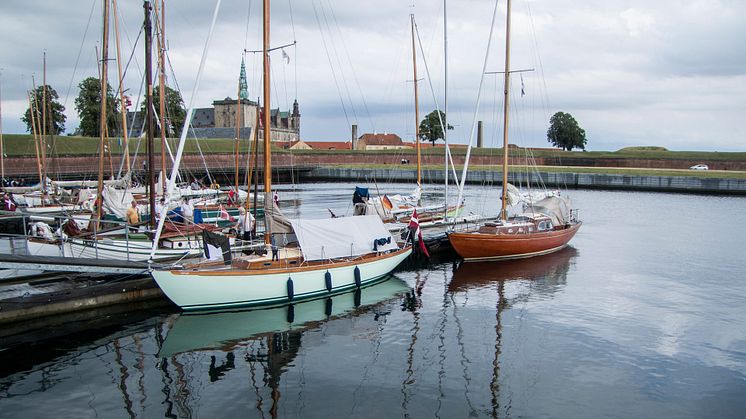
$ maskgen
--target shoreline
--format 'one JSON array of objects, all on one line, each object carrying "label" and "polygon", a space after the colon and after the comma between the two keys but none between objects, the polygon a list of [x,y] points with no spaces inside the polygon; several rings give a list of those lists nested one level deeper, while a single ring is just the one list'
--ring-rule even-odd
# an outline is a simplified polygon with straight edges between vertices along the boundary
[{"label": "shoreline", "polygon": [[[536,181],[536,175],[540,176],[543,183],[550,187],[565,187],[575,189],[620,190],[658,192],[665,192],[746,196],[746,179],[684,176],[664,176],[588,173],[556,172],[542,171],[540,166],[537,172],[529,174],[522,172],[509,172],[509,182],[519,184],[529,181]],[[316,180],[333,181],[357,179],[383,179],[387,181],[416,182],[416,169],[317,167],[299,177],[301,181]],[[502,184],[502,172],[497,170],[483,170],[470,170],[467,174],[466,183],[471,184],[493,183]],[[444,183],[444,170],[423,169],[422,177],[425,183]]]}]

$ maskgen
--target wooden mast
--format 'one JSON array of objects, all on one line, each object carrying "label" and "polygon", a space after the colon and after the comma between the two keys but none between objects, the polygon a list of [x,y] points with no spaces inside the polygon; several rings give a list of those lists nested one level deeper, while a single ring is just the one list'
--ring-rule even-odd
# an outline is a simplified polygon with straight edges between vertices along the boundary
[{"label": "wooden mast", "polygon": [[241,82],[239,78],[238,88],[238,92],[236,104],[236,133],[234,149],[235,171],[235,181],[234,185],[235,191],[236,203],[238,202],[239,180],[239,147],[240,139],[241,117]]},{"label": "wooden mast", "polygon": [[151,55],[152,43],[152,26],[150,17],[151,7],[149,0],[145,0],[143,5],[145,18],[145,64],[147,93],[146,94],[146,138],[148,154],[148,174],[149,196],[150,226],[155,230],[156,224],[154,162],[153,114],[153,104],[152,65],[152,59]]},{"label": "wooden mast", "polygon": [[[99,164],[96,205],[97,219],[100,221],[103,215],[103,204],[102,200],[103,188],[103,178],[105,151],[105,145],[107,122],[106,112],[108,87],[107,76],[108,52],[108,31],[109,9],[109,0],[104,0],[102,45],[100,86],[101,102],[99,120],[100,118],[100,125]],[[95,226],[98,227],[98,221]]]},{"label": "wooden mast", "polygon": [[40,185],[42,185],[43,176],[42,173],[40,159],[40,150],[38,136],[37,122],[37,118],[34,114],[38,111],[38,107],[34,106],[36,101],[32,99],[32,92],[35,98],[35,90],[31,92],[30,91],[28,96],[30,112],[31,116],[32,130],[34,138],[34,142],[36,154],[37,169]]},{"label": "wooden mast", "polygon": [[507,0],[506,36],[506,42],[504,84],[504,126],[503,135],[504,139],[503,144],[503,170],[501,208],[500,217],[503,220],[507,220],[507,195],[508,173],[508,140],[509,110],[510,63],[510,34],[511,12],[511,0]]},{"label": "wooden mast", "polygon": [[[264,138],[264,169],[265,179],[264,186],[265,208],[269,205],[273,205],[271,193],[271,140],[270,117],[270,70],[269,53],[270,31],[270,0],[263,0],[263,88],[264,104],[263,108]],[[265,234],[265,244],[269,245],[271,242],[271,231],[267,228]],[[265,213],[265,221],[269,227],[269,216]]]},{"label": "wooden mast", "polygon": [[47,123],[46,119],[47,101],[46,69],[46,51],[43,52],[43,82],[42,105],[42,128],[40,140],[41,144],[41,159],[44,181],[42,184],[42,196],[46,195],[46,174],[47,170],[46,163],[46,143]]},{"label": "wooden mast", "polygon": [[160,31],[160,35],[158,38],[159,60],[159,118],[161,137],[161,156],[162,190],[165,195],[166,187],[166,135],[165,112],[165,26],[165,5],[164,0],[160,0],[161,6],[159,11],[158,2],[159,1],[155,0],[155,8],[156,16],[160,15],[161,20]]},{"label": "wooden mast", "polygon": [[127,108],[124,92],[123,83],[123,75],[121,57],[120,40],[118,28],[118,17],[117,0],[112,0],[114,20],[116,47],[118,70],[119,88],[121,108],[122,123],[123,153],[124,151],[125,165],[128,173],[130,170],[130,158],[128,146]]},{"label": "wooden mast", "polygon": [[413,63],[414,100],[415,104],[415,136],[417,156],[417,183],[420,188],[421,186],[421,148],[419,134],[419,119],[418,96],[417,62],[415,42],[415,33],[414,14],[411,14],[412,45]]},{"label": "wooden mast", "polygon": [[[0,181],[5,181],[4,160],[4,153],[2,121],[2,84],[1,80],[2,74],[0,71]],[[2,184],[0,184],[0,188],[5,186]]]}]

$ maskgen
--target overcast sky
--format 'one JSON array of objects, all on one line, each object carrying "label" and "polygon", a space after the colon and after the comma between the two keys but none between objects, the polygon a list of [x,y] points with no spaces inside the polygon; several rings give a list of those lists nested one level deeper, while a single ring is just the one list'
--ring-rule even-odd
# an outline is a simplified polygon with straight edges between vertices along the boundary
[{"label": "overcast sky", "polygon": [[[656,145],[675,150],[745,151],[746,141],[746,0],[655,1],[629,0],[622,1],[514,0],[511,68],[536,70],[512,77],[511,144],[545,147],[548,118],[557,111],[570,112],[587,132],[588,150],[616,150],[625,146]],[[305,140],[344,141],[350,138],[350,124],[358,123],[360,132],[393,132],[410,142],[415,134],[409,14],[414,12],[424,53],[419,51],[420,118],[444,102],[443,1],[364,1],[316,0],[272,1],[272,45],[298,44],[272,53],[272,108],[289,109],[296,97],[302,114],[301,135]],[[79,126],[74,106],[78,83],[87,76],[97,76],[95,47],[101,45],[101,0],[3,0],[0,4],[0,68],[2,72],[2,115],[4,133],[25,132],[20,117],[27,107],[25,92],[31,88],[31,75],[41,84],[43,51],[47,51],[47,83],[55,89],[66,107],[67,133]],[[487,45],[494,1],[452,0],[447,4],[449,81],[448,92],[449,123],[455,126],[449,141],[468,143],[477,100],[477,93]],[[261,1],[223,0],[201,87],[194,100],[197,107],[210,107],[212,100],[235,96],[242,51],[261,48]],[[167,84],[180,87],[188,105],[215,2],[207,0],[166,0],[166,29],[169,59],[173,69]],[[501,143],[502,74],[486,76],[478,118],[484,121],[486,145]],[[142,1],[120,0],[123,62],[130,56],[142,23]],[[504,64],[505,1],[500,1],[487,71],[501,71]],[[142,83],[143,51],[141,38],[125,80],[129,95],[136,99]],[[247,53],[246,58],[250,97],[260,97],[260,54]],[[116,62],[110,61],[109,78],[116,80]],[[112,33],[110,58],[116,58]]]}]

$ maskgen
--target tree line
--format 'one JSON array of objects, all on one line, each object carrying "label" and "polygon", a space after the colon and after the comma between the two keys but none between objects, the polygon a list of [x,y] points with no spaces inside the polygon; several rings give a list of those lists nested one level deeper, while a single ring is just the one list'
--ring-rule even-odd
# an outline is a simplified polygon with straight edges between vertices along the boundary
[{"label": "tree line", "polygon": [[[46,134],[61,135],[65,130],[65,123],[67,119],[64,106],[59,102],[59,97],[55,89],[47,84],[46,91],[44,86],[39,86],[29,93],[29,106],[21,119],[26,125],[28,132],[34,132],[34,123],[39,131],[42,126],[42,119],[46,120]],[[89,77],[78,83],[79,93],[74,102],[76,112],[81,123],[72,134],[77,136],[100,137],[101,101],[101,82],[99,78]],[[186,110],[180,92],[165,86],[166,130],[168,135],[179,136],[186,116]],[[106,115],[106,128],[109,135],[121,135],[121,101],[115,97],[111,87],[107,82],[106,95],[107,110]],[[159,107],[160,89],[155,85],[153,92],[154,114],[156,114]],[[160,128],[157,119],[154,123],[154,135],[160,135]],[[139,108],[144,115],[146,105],[144,101]]]},{"label": "tree line", "polygon": [[[98,78],[88,77],[79,83],[79,93],[75,100],[75,108],[81,123],[72,135],[95,137],[100,136],[101,92],[101,83]],[[36,111],[37,127],[41,127],[42,115],[37,104],[46,103],[46,133],[59,135],[64,132],[66,119],[64,106],[60,104],[57,92],[47,85],[45,94],[43,85],[38,87],[30,93],[30,105],[21,120],[26,124],[28,132],[33,132],[32,106]],[[550,119],[546,139],[556,147],[569,151],[575,148],[584,150],[587,143],[585,130],[580,127],[576,119],[568,113],[558,111]],[[167,110],[166,127],[168,135],[179,136],[187,113],[180,92],[166,86],[165,105]],[[419,140],[432,142],[433,146],[436,141],[444,139],[443,125],[447,119],[444,111],[433,110],[419,123]],[[120,101],[114,97],[111,86],[107,83],[107,102],[108,106],[106,126],[109,134],[113,135],[120,132]],[[158,108],[160,92],[158,87],[153,87],[153,107]],[[154,129],[155,135],[161,135],[157,121]],[[142,103],[140,111],[144,113],[146,104]],[[453,126],[447,123],[447,129],[452,130]]]},{"label": "tree line", "polygon": [[[562,112],[556,112],[550,119],[547,134],[547,140],[555,146],[564,150],[570,151],[574,148],[585,150],[587,142],[585,130],[580,127],[576,119],[568,113]],[[446,123],[446,115],[444,111],[434,110],[427,115],[420,123],[419,128],[419,139],[422,141],[429,141],[434,145],[436,140],[444,140],[444,135],[443,124],[447,124],[447,129],[452,130],[453,126]]]}]

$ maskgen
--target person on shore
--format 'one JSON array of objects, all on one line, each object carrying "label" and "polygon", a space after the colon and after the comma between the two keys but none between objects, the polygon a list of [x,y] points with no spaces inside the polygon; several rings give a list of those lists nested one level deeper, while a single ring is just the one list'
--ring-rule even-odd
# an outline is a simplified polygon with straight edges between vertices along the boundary
[{"label": "person on shore", "polygon": [[130,207],[127,210],[125,216],[127,224],[131,226],[134,226],[140,223],[140,216],[137,207],[137,201],[133,200]]}]

